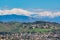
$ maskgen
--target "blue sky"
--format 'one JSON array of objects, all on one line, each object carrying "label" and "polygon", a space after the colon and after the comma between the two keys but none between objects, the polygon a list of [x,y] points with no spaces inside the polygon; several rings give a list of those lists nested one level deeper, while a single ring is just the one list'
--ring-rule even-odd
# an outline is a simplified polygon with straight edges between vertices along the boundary
[{"label": "blue sky", "polygon": [[[43,17],[45,17],[48,20],[47,16],[48,17],[54,20],[53,21],[57,21],[58,22],[60,20],[59,18],[60,18],[60,0],[0,0],[0,15],[4,14],[5,15],[5,14],[10,14],[13,13],[13,14],[16,14],[16,13],[20,15],[22,14],[22,15],[31,16],[31,13],[32,15],[36,15],[32,17],[41,17],[41,16],[44,16],[42,17],[43,20],[44,20]],[[31,12],[32,9],[34,10]],[[58,18],[58,21],[56,20]],[[40,12],[42,10],[42,12]],[[58,11],[56,12],[56,11]],[[3,10],[2,10],[3,9]],[[29,10],[28,9],[29,9]],[[7,11],[8,10],[8,11]],[[27,10],[28,10],[28,11]],[[34,14],[35,13],[35,14]]]},{"label": "blue sky", "polygon": [[9,8],[22,8],[27,9],[30,8],[28,9],[33,8],[38,8],[51,10],[56,10],[60,11],[60,0],[0,0],[0,7],[2,8],[7,6]]}]

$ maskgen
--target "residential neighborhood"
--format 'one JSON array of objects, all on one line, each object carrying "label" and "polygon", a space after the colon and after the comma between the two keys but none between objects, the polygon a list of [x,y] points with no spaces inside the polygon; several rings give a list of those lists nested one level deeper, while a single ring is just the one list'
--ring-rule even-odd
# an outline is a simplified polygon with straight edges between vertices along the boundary
[{"label": "residential neighborhood", "polygon": [[13,33],[11,34],[3,34],[5,35],[1,34],[0,35],[0,40],[60,40],[60,34],[47,33],[46,34],[38,33]]}]

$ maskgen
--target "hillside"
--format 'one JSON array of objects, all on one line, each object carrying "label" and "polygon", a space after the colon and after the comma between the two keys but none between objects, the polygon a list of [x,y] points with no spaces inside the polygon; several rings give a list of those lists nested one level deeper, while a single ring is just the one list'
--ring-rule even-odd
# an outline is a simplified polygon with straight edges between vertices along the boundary
[{"label": "hillside", "polygon": [[0,22],[0,32],[10,32],[15,29],[18,28],[19,24],[20,25],[22,24],[15,22],[8,22],[6,23]]},{"label": "hillside", "polygon": [[52,22],[39,21],[34,22],[30,23],[31,22],[27,23],[15,22],[0,22],[0,32],[34,32],[32,31],[37,32],[45,32],[45,30],[48,31],[50,31],[54,29],[60,29],[60,24]]}]

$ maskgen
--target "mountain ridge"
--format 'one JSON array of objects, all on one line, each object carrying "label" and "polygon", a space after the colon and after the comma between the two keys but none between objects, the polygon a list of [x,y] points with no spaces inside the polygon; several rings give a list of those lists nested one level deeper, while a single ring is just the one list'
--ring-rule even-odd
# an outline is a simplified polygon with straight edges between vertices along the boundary
[{"label": "mountain ridge", "polygon": [[[23,24],[22,22],[0,22],[0,32],[18,32],[19,31],[20,32],[21,30],[20,28],[26,27],[25,28],[27,27],[28,28],[32,27],[32,25],[37,25],[38,28],[40,28],[40,27],[45,27],[46,25],[48,25],[48,27],[56,27],[56,28],[60,28],[60,24],[59,23],[55,23],[56,22],[36,21],[36,22],[32,22],[31,24],[30,22],[27,23],[24,22]],[[26,26],[25,25],[26,25]],[[30,26],[29,26],[30,25]],[[20,31],[19,30],[20,30]]]},{"label": "mountain ridge", "polygon": [[13,14],[11,15],[1,15],[0,17],[0,21],[7,22],[12,21],[23,22],[31,22],[35,20],[36,19],[28,16],[22,15],[17,15]]},{"label": "mountain ridge", "polygon": [[52,18],[46,17],[41,17],[43,18],[40,17],[36,18],[38,17],[33,17],[22,15],[10,14],[12,15],[0,15],[0,21],[5,22],[9,22],[13,21],[20,22],[29,22],[40,21],[44,21],[53,22],[60,23],[59,19],[60,20],[59,18],[60,18],[60,17]]}]

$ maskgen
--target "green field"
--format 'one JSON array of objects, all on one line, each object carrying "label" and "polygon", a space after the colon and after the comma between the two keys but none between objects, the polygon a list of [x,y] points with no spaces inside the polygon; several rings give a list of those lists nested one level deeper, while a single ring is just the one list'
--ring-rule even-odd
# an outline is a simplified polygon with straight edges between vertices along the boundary
[{"label": "green field", "polygon": [[25,28],[21,28],[20,27],[19,32],[39,32],[43,33],[52,31],[52,29],[45,29],[37,28],[31,29]]},{"label": "green field", "polygon": [[41,32],[42,33],[47,32],[53,30],[51,29],[43,29],[39,28],[35,28],[33,29],[29,29],[29,32]]}]

